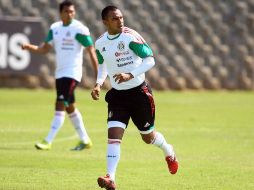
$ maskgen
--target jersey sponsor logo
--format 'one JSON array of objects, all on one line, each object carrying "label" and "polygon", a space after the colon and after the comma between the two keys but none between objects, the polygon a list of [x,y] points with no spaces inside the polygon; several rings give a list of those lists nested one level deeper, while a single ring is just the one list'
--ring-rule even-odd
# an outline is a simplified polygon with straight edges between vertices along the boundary
[{"label": "jersey sponsor logo", "polygon": [[127,56],[129,57],[125,57],[116,59],[117,62],[120,62],[132,60],[132,56]]},{"label": "jersey sponsor logo", "polygon": [[74,43],[73,39],[71,39],[63,38],[62,41],[62,45],[61,49],[64,50],[74,50]]},{"label": "jersey sponsor logo", "polygon": [[119,42],[117,47],[119,51],[124,51],[125,47],[125,45],[123,41],[121,41]]},{"label": "jersey sponsor logo", "polygon": [[117,57],[125,55],[128,55],[129,53],[128,49],[127,51],[121,52],[116,52],[115,55]]},{"label": "jersey sponsor logo", "polygon": [[71,39],[63,38],[63,43],[67,45],[74,45],[74,43],[73,39]]},{"label": "jersey sponsor logo", "polygon": [[118,67],[122,67],[128,65],[133,64],[133,61],[129,61],[131,62],[121,63],[123,64],[117,64]]}]

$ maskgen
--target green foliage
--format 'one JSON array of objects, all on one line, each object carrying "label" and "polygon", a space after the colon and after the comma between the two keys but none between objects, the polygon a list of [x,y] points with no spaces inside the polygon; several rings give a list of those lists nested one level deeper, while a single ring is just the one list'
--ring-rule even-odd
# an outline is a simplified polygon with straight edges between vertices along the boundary
[{"label": "green foliage", "polygon": [[[249,92],[160,92],[154,92],[156,107],[156,129],[162,133],[168,141],[174,145],[180,164],[179,173],[173,176],[168,173],[162,152],[157,148],[143,143],[137,130],[131,122],[122,141],[121,158],[117,172],[117,184],[119,190],[176,190],[191,189],[195,190],[218,189],[229,190],[238,189],[254,189],[254,94]],[[0,89],[0,190],[91,190],[100,189],[97,185],[97,177],[106,173],[106,158],[107,128],[106,124],[107,106],[104,101],[105,92],[102,92],[101,101],[92,101],[89,91],[77,90],[77,105],[84,117],[86,127],[94,145],[92,149],[79,152],[73,152],[69,150],[77,143],[78,138],[68,118],[55,140],[51,151],[37,151],[33,145],[47,135],[54,111],[55,92],[44,90],[22,90]]]}]

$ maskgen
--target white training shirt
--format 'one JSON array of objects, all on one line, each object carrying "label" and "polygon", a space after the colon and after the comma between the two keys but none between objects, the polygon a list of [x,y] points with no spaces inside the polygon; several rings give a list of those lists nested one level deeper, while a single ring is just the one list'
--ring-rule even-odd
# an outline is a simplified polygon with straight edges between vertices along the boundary
[{"label": "white training shirt", "polygon": [[66,77],[72,78],[80,82],[82,75],[83,51],[84,47],[83,46],[87,47],[93,44],[90,34],[89,29],[85,26],[79,21],[74,19],[69,25],[65,26],[63,25],[62,21],[56,22],[51,25],[47,38],[45,42],[53,45],[56,53],[56,63],[55,77],[56,79]]},{"label": "white training shirt", "polygon": [[[151,68],[154,64],[154,59],[144,62],[143,63],[143,58],[145,61],[147,57],[152,57],[153,55],[151,48],[147,44],[140,34],[130,28],[124,27],[123,31],[119,34],[112,38],[106,31],[95,43],[95,46],[99,64],[97,80],[98,84],[102,85],[108,75],[110,80],[111,86],[118,90],[124,90],[133,88],[143,83],[145,79],[145,72]],[[134,77],[134,78],[126,82],[119,84],[114,80],[113,76],[118,73],[131,73]]]}]

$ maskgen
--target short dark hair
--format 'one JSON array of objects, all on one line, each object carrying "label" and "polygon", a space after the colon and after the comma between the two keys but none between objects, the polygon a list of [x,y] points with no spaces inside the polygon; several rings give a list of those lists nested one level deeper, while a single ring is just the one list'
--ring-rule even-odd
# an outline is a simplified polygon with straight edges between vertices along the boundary
[{"label": "short dark hair", "polygon": [[102,20],[106,20],[109,12],[112,11],[114,11],[118,9],[117,7],[113,5],[110,5],[106,7],[102,10],[101,15]]},{"label": "short dark hair", "polygon": [[62,11],[66,5],[68,8],[70,6],[74,6],[74,3],[70,0],[64,0],[63,2],[59,4],[59,12],[63,12]]}]

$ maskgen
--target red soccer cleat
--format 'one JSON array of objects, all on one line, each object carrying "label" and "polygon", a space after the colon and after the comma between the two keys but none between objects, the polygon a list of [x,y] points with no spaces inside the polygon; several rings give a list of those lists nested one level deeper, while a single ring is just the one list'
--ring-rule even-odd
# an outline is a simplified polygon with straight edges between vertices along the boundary
[{"label": "red soccer cleat", "polygon": [[165,159],[167,163],[169,171],[171,174],[176,174],[178,169],[178,162],[175,155],[171,156],[167,156]]},{"label": "red soccer cleat", "polygon": [[115,190],[116,188],[116,186],[114,182],[110,177],[108,174],[104,177],[102,176],[97,179],[98,184],[101,188],[105,188],[107,190]]}]

